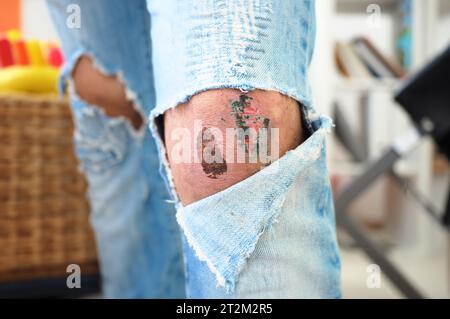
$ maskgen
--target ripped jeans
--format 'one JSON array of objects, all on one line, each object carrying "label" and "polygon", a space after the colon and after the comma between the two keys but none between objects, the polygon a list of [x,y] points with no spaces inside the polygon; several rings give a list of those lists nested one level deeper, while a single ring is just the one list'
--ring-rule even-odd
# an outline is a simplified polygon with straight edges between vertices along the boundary
[{"label": "ripped jeans", "polygon": [[[92,210],[91,217],[99,250],[104,293],[106,297],[270,298],[340,298],[340,261],[336,238],[333,201],[326,163],[325,139],[332,126],[331,119],[316,113],[312,106],[308,79],[308,68],[314,48],[315,28],[314,0],[244,0],[240,1],[210,0],[193,1],[177,0],[47,0],[52,17],[60,36],[67,61],[62,72],[61,87],[63,91],[80,56],[90,56],[101,73],[117,76],[126,89],[126,94],[149,124],[138,130],[134,129],[127,120],[108,116],[97,107],[86,102],[71,89],[71,98],[76,127],[75,141],[78,157],[89,182],[89,194]],[[299,102],[307,135],[306,141],[257,173],[226,189],[188,205],[182,205],[175,189],[158,118],[167,111],[205,91],[227,88],[251,91],[258,89],[279,92]],[[80,28],[67,27],[67,7],[72,4],[80,6]]]}]

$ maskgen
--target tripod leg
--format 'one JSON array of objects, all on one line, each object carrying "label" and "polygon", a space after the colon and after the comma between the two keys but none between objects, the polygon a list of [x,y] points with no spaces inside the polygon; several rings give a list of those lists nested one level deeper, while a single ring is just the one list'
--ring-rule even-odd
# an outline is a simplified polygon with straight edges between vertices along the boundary
[{"label": "tripod leg", "polygon": [[350,203],[358,196],[363,192],[380,176],[390,171],[395,163],[400,157],[399,153],[393,148],[383,156],[367,168],[363,174],[355,179],[337,198],[335,202],[336,211],[338,215],[343,214]]},{"label": "tripod leg", "polygon": [[450,227],[450,190],[448,196],[447,200],[446,209],[443,218],[443,222],[445,226]]},{"label": "tripod leg", "polygon": [[413,128],[409,134],[397,140],[393,147],[383,156],[375,162],[369,166],[369,168],[339,195],[335,202],[337,221],[364,251],[383,271],[383,272],[399,290],[403,293],[405,297],[414,299],[423,298],[422,294],[417,290],[385,256],[382,250],[370,240],[348,216],[346,213],[347,208],[355,198],[363,192],[380,176],[391,171],[395,162],[419,143],[421,137],[420,132]]},{"label": "tripod leg", "polygon": [[371,260],[379,266],[382,271],[406,298],[411,299],[423,299],[424,297],[401,273],[385,256],[381,249],[365,236],[363,232],[359,229],[357,225],[346,216],[342,216],[339,220],[339,224],[355,241]]}]

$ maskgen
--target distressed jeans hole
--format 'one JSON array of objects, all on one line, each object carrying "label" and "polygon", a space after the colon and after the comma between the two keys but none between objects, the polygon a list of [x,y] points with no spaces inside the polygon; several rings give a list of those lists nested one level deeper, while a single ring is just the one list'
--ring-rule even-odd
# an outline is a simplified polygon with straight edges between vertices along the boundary
[{"label": "distressed jeans hole", "polygon": [[119,80],[117,76],[110,75],[106,75],[96,68],[92,59],[86,56],[81,56],[74,68],[72,73],[72,77],[77,95],[88,103],[97,106],[107,115],[113,117],[122,117],[129,121],[135,130],[139,130],[144,124],[143,118],[133,102],[126,97],[124,85]]}]

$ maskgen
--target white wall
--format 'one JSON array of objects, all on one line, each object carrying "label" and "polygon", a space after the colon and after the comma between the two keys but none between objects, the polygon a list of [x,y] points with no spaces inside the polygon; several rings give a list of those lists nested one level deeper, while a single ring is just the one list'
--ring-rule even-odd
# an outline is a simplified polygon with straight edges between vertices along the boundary
[{"label": "white wall", "polygon": [[326,0],[316,0],[316,9],[317,31],[315,50],[310,70],[310,81],[312,89],[314,106],[319,111],[325,114],[329,114],[331,110],[330,109],[332,96],[331,92],[334,79],[334,74],[330,74],[330,70],[334,70],[334,63],[332,55],[331,55],[333,44],[330,40],[329,30],[331,29],[332,17],[334,13],[334,1]]},{"label": "white wall", "polygon": [[56,41],[58,38],[55,30],[52,24],[47,8],[45,0],[22,0],[22,14],[21,18],[22,24],[22,30],[25,38],[34,38],[42,40],[47,40]]},{"label": "white wall", "polygon": [[442,18],[441,22],[438,27],[438,31],[437,31],[440,36],[438,40],[437,46],[439,50],[442,50],[446,48],[450,45],[450,12],[449,12]]}]

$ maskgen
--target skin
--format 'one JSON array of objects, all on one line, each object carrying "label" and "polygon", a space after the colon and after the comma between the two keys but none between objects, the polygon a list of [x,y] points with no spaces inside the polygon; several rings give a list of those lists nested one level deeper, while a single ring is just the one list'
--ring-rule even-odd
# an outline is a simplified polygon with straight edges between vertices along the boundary
[{"label": "skin", "polygon": [[72,77],[75,84],[77,94],[83,99],[89,103],[97,106],[104,110],[107,115],[113,117],[123,117],[129,120],[133,127],[137,130],[143,125],[143,120],[140,114],[134,107],[131,101],[126,98],[123,85],[113,76],[106,76],[94,67],[92,60],[88,57],[82,56],[77,63],[72,73]]},{"label": "skin", "polygon": [[[232,146],[224,139],[223,163],[216,163],[205,167],[204,163],[181,163],[173,160],[172,151],[178,141],[171,138],[173,130],[180,128],[186,128],[194,137],[194,120],[201,120],[204,133],[206,128],[214,127],[220,129],[224,138],[226,134],[225,128],[247,127],[252,126],[258,129],[262,127],[279,128],[279,157],[283,156],[288,151],[295,148],[303,142],[304,137],[301,125],[301,114],[298,102],[286,96],[274,91],[255,90],[244,94],[240,90],[228,89],[219,90],[211,90],[197,94],[187,102],[167,111],[164,115],[164,137],[169,161],[176,190],[183,205],[187,205],[221,191],[253,175],[265,166],[263,163],[236,163],[236,161],[229,161],[224,155],[228,147],[236,148],[237,141]],[[209,136],[195,137],[203,143],[192,143],[192,149],[199,145],[203,148],[216,142],[214,137]],[[257,146],[242,142],[247,144],[246,151]]]},{"label": "skin", "polygon": [[[217,153],[218,158],[223,160],[218,163],[208,163],[203,160],[197,163],[176,163],[172,158],[172,152],[174,145],[177,141],[171,138],[172,130],[185,127],[198,142],[191,145],[193,150],[196,145],[200,154],[206,149],[213,147],[217,140],[213,133],[206,134],[209,128],[217,128],[226,136],[225,128],[246,128],[251,127],[257,130],[262,127],[279,129],[279,157],[283,156],[287,151],[295,148],[303,142],[304,137],[301,125],[301,115],[298,103],[294,100],[277,92],[257,90],[244,94],[240,90],[226,89],[220,90],[210,90],[196,95],[187,102],[167,111],[164,115],[164,137],[170,165],[177,193],[183,205],[187,205],[221,191],[245,179],[254,174],[264,167],[267,163],[239,163],[227,160],[226,155],[229,147],[235,154],[238,142],[243,144],[247,153],[254,147],[258,147],[258,143],[254,144],[250,141],[239,139],[232,145],[227,144],[225,139],[223,154]],[[127,100],[123,86],[116,77],[104,75],[95,68],[90,58],[83,55],[78,62],[72,74],[77,94],[86,101],[102,109],[108,115],[112,117],[123,117],[129,120],[135,129],[141,128],[144,122],[140,114],[134,107],[131,101]],[[200,136],[194,136],[194,120],[201,120],[203,125]]]}]

